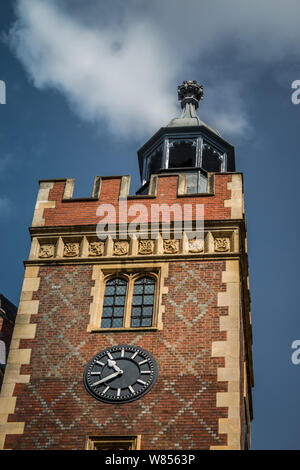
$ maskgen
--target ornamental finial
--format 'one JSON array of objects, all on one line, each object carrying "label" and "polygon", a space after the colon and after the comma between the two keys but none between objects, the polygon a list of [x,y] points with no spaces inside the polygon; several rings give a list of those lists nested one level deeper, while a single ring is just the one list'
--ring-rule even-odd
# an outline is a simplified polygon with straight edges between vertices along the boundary
[{"label": "ornamental finial", "polygon": [[181,101],[181,104],[182,110],[188,102],[194,105],[196,110],[198,108],[198,104],[199,102],[203,97],[203,86],[198,84],[196,80],[192,80],[194,81],[184,81],[183,84],[178,86],[178,100]]}]

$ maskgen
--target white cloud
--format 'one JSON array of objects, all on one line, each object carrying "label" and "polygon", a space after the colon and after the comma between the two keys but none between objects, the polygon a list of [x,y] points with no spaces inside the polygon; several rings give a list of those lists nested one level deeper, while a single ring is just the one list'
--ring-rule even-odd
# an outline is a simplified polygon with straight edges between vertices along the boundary
[{"label": "white cloud", "polygon": [[[19,20],[10,33],[11,43],[19,59],[23,62],[37,87],[42,88],[51,86],[58,89],[65,94],[78,114],[85,119],[92,121],[104,118],[112,132],[123,135],[144,132],[155,127],[158,122],[167,124],[170,117],[176,112],[174,94],[167,88],[176,68],[165,67],[166,59],[162,53],[157,40],[151,33],[147,24],[137,23],[123,31],[92,30],[88,28],[58,9],[55,5],[37,0],[20,0],[18,11]],[[121,46],[118,51],[117,44]]]},{"label": "white cloud", "polygon": [[244,135],[250,132],[250,127],[243,97],[243,88],[241,83],[236,80],[223,79],[222,86],[206,87],[205,91],[206,97],[203,108],[203,113],[205,116],[205,122],[218,130],[224,130],[230,135]]},{"label": "white cloud", "polygon": [[[247,3],[236,0],[213,0],[208,2],[172,0],[172,2],[157,0],[146,1],[138,0],[117,1],[75,0],[17,0],[17,21],[10,32],[10,43],[38,88],[54,87],[65,95],[76,113],[85,120],[103,123],[117,136],[130,137],[150,134],[179,114],[176,92],[176,85],[184,79],[206,79],[208,100],[199,110],[198,116],[228,135],[244,135],[249,127],[249,120],[243,97],[244,90],[253,92],[249,86],[260,68],[299,54],[300,30],[298,23],[300,8],[299,0],[253,0]],[[227,70],[231,60],[235,69]]]}]

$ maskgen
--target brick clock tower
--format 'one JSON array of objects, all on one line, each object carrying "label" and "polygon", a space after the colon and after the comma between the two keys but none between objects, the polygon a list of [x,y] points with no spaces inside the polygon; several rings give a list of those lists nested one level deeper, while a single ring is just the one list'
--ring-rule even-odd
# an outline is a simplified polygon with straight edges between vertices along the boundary
[{"label": "brick clock tower", "polygon": [[[157,132],[138,152],[138,156],[142,185],[135,195],[129,195],[130,176],[95,177],[92,196],[87,198],[72,198],[74,179],[41,180],[30,233],[32,240],[29,257],[25,264],[25,276],[0,398],[0,448],[17,450],[71,450],[140,449],[145,450],[248,449],[250,445],[250,422],[252,418],[251,390],[253,386],[251,346],[252,342],[242,173],[235,172],[234,149],[218,132],[201,121],[195,113],[204,91],[195,81],[185,81],[177,90],[183,113]],[[202,232],[195,229],[200,218],[202,208]],[[189,229],[180,231],[180,225]]]}]

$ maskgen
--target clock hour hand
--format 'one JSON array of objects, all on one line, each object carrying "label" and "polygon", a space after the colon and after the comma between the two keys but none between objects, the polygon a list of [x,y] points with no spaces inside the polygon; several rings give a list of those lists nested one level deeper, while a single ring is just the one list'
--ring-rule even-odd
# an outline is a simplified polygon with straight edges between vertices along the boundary
[{"label": "clock hour hand", "polygon": [[121,373],[123,372],[117,371],[112,374],[107,376],[100,380],[92,384],[92,386],[95,386],[105,382],[112,379],[116,377]]},{"label": "clock hour hand", "polygon": [[116,371],[120,373],[124,373],[123,372],[116,364],[116,361],[109,359],[108,358],[108,363],[107,361],[108,366],[113,368]]}]

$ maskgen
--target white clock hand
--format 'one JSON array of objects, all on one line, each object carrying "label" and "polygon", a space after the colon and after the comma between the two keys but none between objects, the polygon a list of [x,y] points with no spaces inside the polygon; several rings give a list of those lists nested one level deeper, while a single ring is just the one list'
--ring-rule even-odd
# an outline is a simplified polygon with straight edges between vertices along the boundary
[{"label": "white clock hand", "polygon": [[107,381],[108,380],[110,380],[117,376],[121,373],[123,372],[118,371],[114,373],[105,377],[102,379],[90,385],[95,386]]},{"label": "white clock hand", "polygon": [[114,370],[118,372],[123,373],[123,371],[116,365],[116,361],[108,359],[108,366],[114,368]]}]

